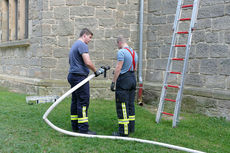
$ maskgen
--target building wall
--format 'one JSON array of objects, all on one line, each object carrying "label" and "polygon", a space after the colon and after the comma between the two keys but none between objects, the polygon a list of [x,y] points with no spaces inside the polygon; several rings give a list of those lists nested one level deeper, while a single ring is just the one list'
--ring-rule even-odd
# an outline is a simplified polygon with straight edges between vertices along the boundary
[{"label": "building wall", "polygon": [[[13,89],[32,94],[60,94],[67,90],[69,86],[66,80],[69,66],[68,61],[68,55],[70,47],[78,37],[81,29],[86,27],[90,29],[94,34],[93,40],[89,43],[90,55],[92,60],[97,68],[104,65],[108,65],[113,68],[108,73],[108,78],[99,77],[91,81],[93,86],[107,82],[106,88],[110,85],[110,81],[116,62],[116,54],[117,50],[116,41],[116,37],[122,34],[128,41],[129,45],[138,51],[138,30],[139,0],[54,0],[29,0],[29,38],[30,39],[4,42],[0,43],[0,59],[1,63],[0,68],[0,80],[2,86],[12,86]],[[105,90],[105,85],[96,90],[92,89],[96,96],[103,97],[98,90]],[[108,98],[115,93],[108,92]],[[26,80],[31,80],[32,83],[28,83]],[[11,80],[17,80],[13,82],[13,84]]]},{"label": "building wall", "polygon": [[[193,36],[187,75],[185,81],[185,85],[184,96],[182,104],[182,111],[199,112],[210,115],[217,116],[222,116],[230,119],[230,72],[229,63],[230,65],[230,45],[229,41],[230,37],[230,26],[229,22],[230,18],[229,14],[230,10],[230,1],[226,0],[201,0],[198,16],[198,21]],[[174,15],[176,11],[176,4],[174,0],[150,0],[148,7],[148,20],[147,43],[147,67],[145,81],[146,85],[145,87],[150,89],[145,91],[145,100],[155,104],[158,104],[163,80],[167,63],[167,59],[169,55],[170,46],[172,35],[172,27],[174,20]],[[179,84],[181,80],[179,75],[170,76],[169,82],[172,84]],[[182,63],[174,62],[172,68],[175,71],[182,71]],[[185,9],[182,13],[182,17],[191,17],[189,9]],[[178,57],[184,57],[184,49],[178,49],[177,52]],[[178,43],[183,44],[187,37],[182,35]],[[187,25],[183,22],[179,29],[183,31]],[[185,4],[191,4],[191,0],[185,2]],[[175,98],[175,94],[169,95]]]},{"label": "building wall", "polygon": [[[33,0],[29,0],[29,39],[25,39],[14,41],[4,42],[0,39],[0,86],[5,86],[11,89],[29,94],[38,95],[46,95],[51,94],[60,95],[70,88],[66,80],[68,72],[68,53],[71,46],[78,37],[79,33],[82,28],[87,27],[93,31],[94,35],[92,42],[89,45],[91,58],[98,68],[103,65],[108,65],[113,68],[108,72],[108,77],[106,80],[101,76],[90,81],[91,85],[91,98],[114,98],[114,93],[109,91],[112,75],[116,62],[116,52],[117,50],[115,40],[118,35],[123,34],[128,40],[130,45],[138,52],[139,40],[138,41],[139,29],[138,23],[139,17],[139,0]],[[230,60],[229,54],[230,34],[229,20],[230,4],[230,0],[201,0],[201,4],[198,17],[198,22],[194,32],[187,76],[185,81],[184,96],[182,104],[182,111],[198,112],[213,116],[222,116],[230,119],[230,91],[230,70],[229,66]],[[170,46],[172,33],[172,27],[177,3],[173,0],[145,0],[143,46],[143,70],[144,88],[143,99],[144,103],[158,104]],[[170,83],[179,83],[181,77],[175,76],[170,79]],[[173,67],[179,71],[183,65],[176,63]],[[178,55],[183,55],[183,51],[178,49]],[[2,29],[2,21],[0,18],[0,29]],[[185,24],[180,28],[185,29],[187,25]],[[172,92],[171,97],[175,97],[175,92]],[[185,2],[190,4],[192,0],[189,0]],[[186,11],[185,16],[189,14],[189,10]],[[0,6],[0,15],[2,15],[2,10]]]}]

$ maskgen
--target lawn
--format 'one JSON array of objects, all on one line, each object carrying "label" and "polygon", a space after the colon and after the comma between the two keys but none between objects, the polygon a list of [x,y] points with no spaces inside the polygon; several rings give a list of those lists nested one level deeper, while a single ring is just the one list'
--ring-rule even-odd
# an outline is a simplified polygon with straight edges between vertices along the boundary
[{"label": "lawn", "polygon": [[[132,142],[121,140],[116,140],[93,138],[74,137],[65,135],[54,130],[43,121],[42,117],[51,104],[52,103],[28,105],[25,100],[26,95],[10,92],[0,88],[0,152],[3,153],[52,153],[70,153],[83,152],[92,153],[119,153],[134,152],[138,153],[159,152],[181,152],[176,150],[168,149],[163,147],[150,144],[145,144],[137,142]],[[183,118],[177,128],[172,128],[172,121],[164,118],[159,125],[155,123],[155,114],[145,109],[144,107],[136,106],[136,132],[129,137],[157,141],[180,146],[211,153],[225,153],[230,152],[230,122],[222,118],[208,117],[198,114],[180,113]],[[117,121],[114,101],[102,100],[91,100],[89,112],[89,119],[90,129],[97,132],[100,135],[111,135],[112,132],[117,130]],[[55,108],[48,117],[50,121],[59,127],[67,130],[71,130],[70,121],[70,98],[67,98]]]}]

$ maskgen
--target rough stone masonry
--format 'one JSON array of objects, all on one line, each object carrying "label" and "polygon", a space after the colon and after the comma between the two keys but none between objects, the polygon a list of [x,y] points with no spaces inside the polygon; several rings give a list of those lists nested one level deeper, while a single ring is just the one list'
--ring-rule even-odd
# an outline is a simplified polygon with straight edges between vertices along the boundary
[{"label": "rough stone masonry", "polygon": [[[139,0],[33,0],[29,0],[28,29],[29,39],[21,39],[7,41],[3,39],[6,26],[3,21],[5,14],[5,8],[1,4],[0,11],[0,85],[14,90],[32,95],[41,95],[62,94],[70,88],[66,80],[68,69],[68,53],[71,46],[78,37],[80,29],[87,27],[95,33],[92,41],[89,46],[91,58],[98,68],[102,65],[110,65],[113,69],[109,71],[107,79],[100,77],[91,81],[91,92],[92,98],[106,98],[110,99],[114,98],[114,93],[109,91],[109,87],[116,62],[116,54],[117,50],[115,40],[118,35],[123,34],[128,40],[130,45],[139,53],[139,24]],[[185,82],[182,106],[182,111],[201,113],[211,116],[218,116],[225,117],[230,120],[230,56],[229,52],[230,38],[230,0],[201,0],[198,16],[198,22],[194,32],[187,76]],[[144,0],[143,67],[144,90],[143,97],[144,102],[157,106],[158,103],[170,48],[172,33],[172,27],[176,10],[177,0]],[[181,76],[172,76],[170,82],[174,83],[179,83]],[[183,64],[178,63],[173,65],[174,70],[181,70]],[[189,10],[185,10],[184,17],[191,16]],[[183,50],[177,50],[179,57],[184,55]],[[185,30],[188,25],[182,23],[181,30]],[[175,92],[172,92],[171,97],[175,97]],[[192,0],[187,0],[186,3],[192,3]],[[181,41],[187,38],[182,36]]]}]

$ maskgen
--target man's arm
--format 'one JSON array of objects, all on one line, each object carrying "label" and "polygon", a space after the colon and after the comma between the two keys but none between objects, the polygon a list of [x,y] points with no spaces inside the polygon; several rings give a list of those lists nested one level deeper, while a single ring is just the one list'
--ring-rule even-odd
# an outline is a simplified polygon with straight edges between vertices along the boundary
[{"label": "man's arm", "polygon": [[112,82],[116,82],[117,79],[119,75],[124,62],[125,61],[118,61],[117,65],[116,66],[114,76],[112,80]]},{"label": "man's arm", "polygon": [[96,68],[90,59],[90,57],[88,53],[83,53],[82,56],[83,60],[87,67],[93,71],[94,72],[96,72]]}]

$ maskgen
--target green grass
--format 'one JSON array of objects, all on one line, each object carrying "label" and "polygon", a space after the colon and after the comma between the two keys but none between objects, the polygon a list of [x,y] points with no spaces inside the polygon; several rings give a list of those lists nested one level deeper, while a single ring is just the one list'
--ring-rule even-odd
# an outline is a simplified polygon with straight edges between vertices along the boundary
[{"label": "green grass", "polygon": [[[3,89],[0,89],[0,152],[4,153],[69,153],[84,152],[103,153],[107,152],[118,153],[131,152],[129,153],[152,152],[181,152],[150,144],[146,144],[135,142],[131,142],[120,140],[116,140],[93,138],[74,137],[65,135],[54,130],[43,121],[42,116],[52,103],[30,105],[26,104],[25,99],[26,95],[9,92]],[[152,113],[142,107],[136,106],[136,132],[130,135],[130,137],[138,138],[162,142],[180,146],[212,153],[224,153],[230,152],[230,122],[221,119],[194,114],[182,113],[181,115],[183,118],[177,128],[172,128],[172,121],[163,119],[160,124],[155,124],[155,113]],[[100,100],[91,100],[89,112],[89,119],[90,129],[101,135],[109,135],[118,128],[114,101]],[[48,117],[50,121],[59,127],[67,130],[71,130],[69,114],[70,106],[70,99],[68,98],[57,106]]]}]

